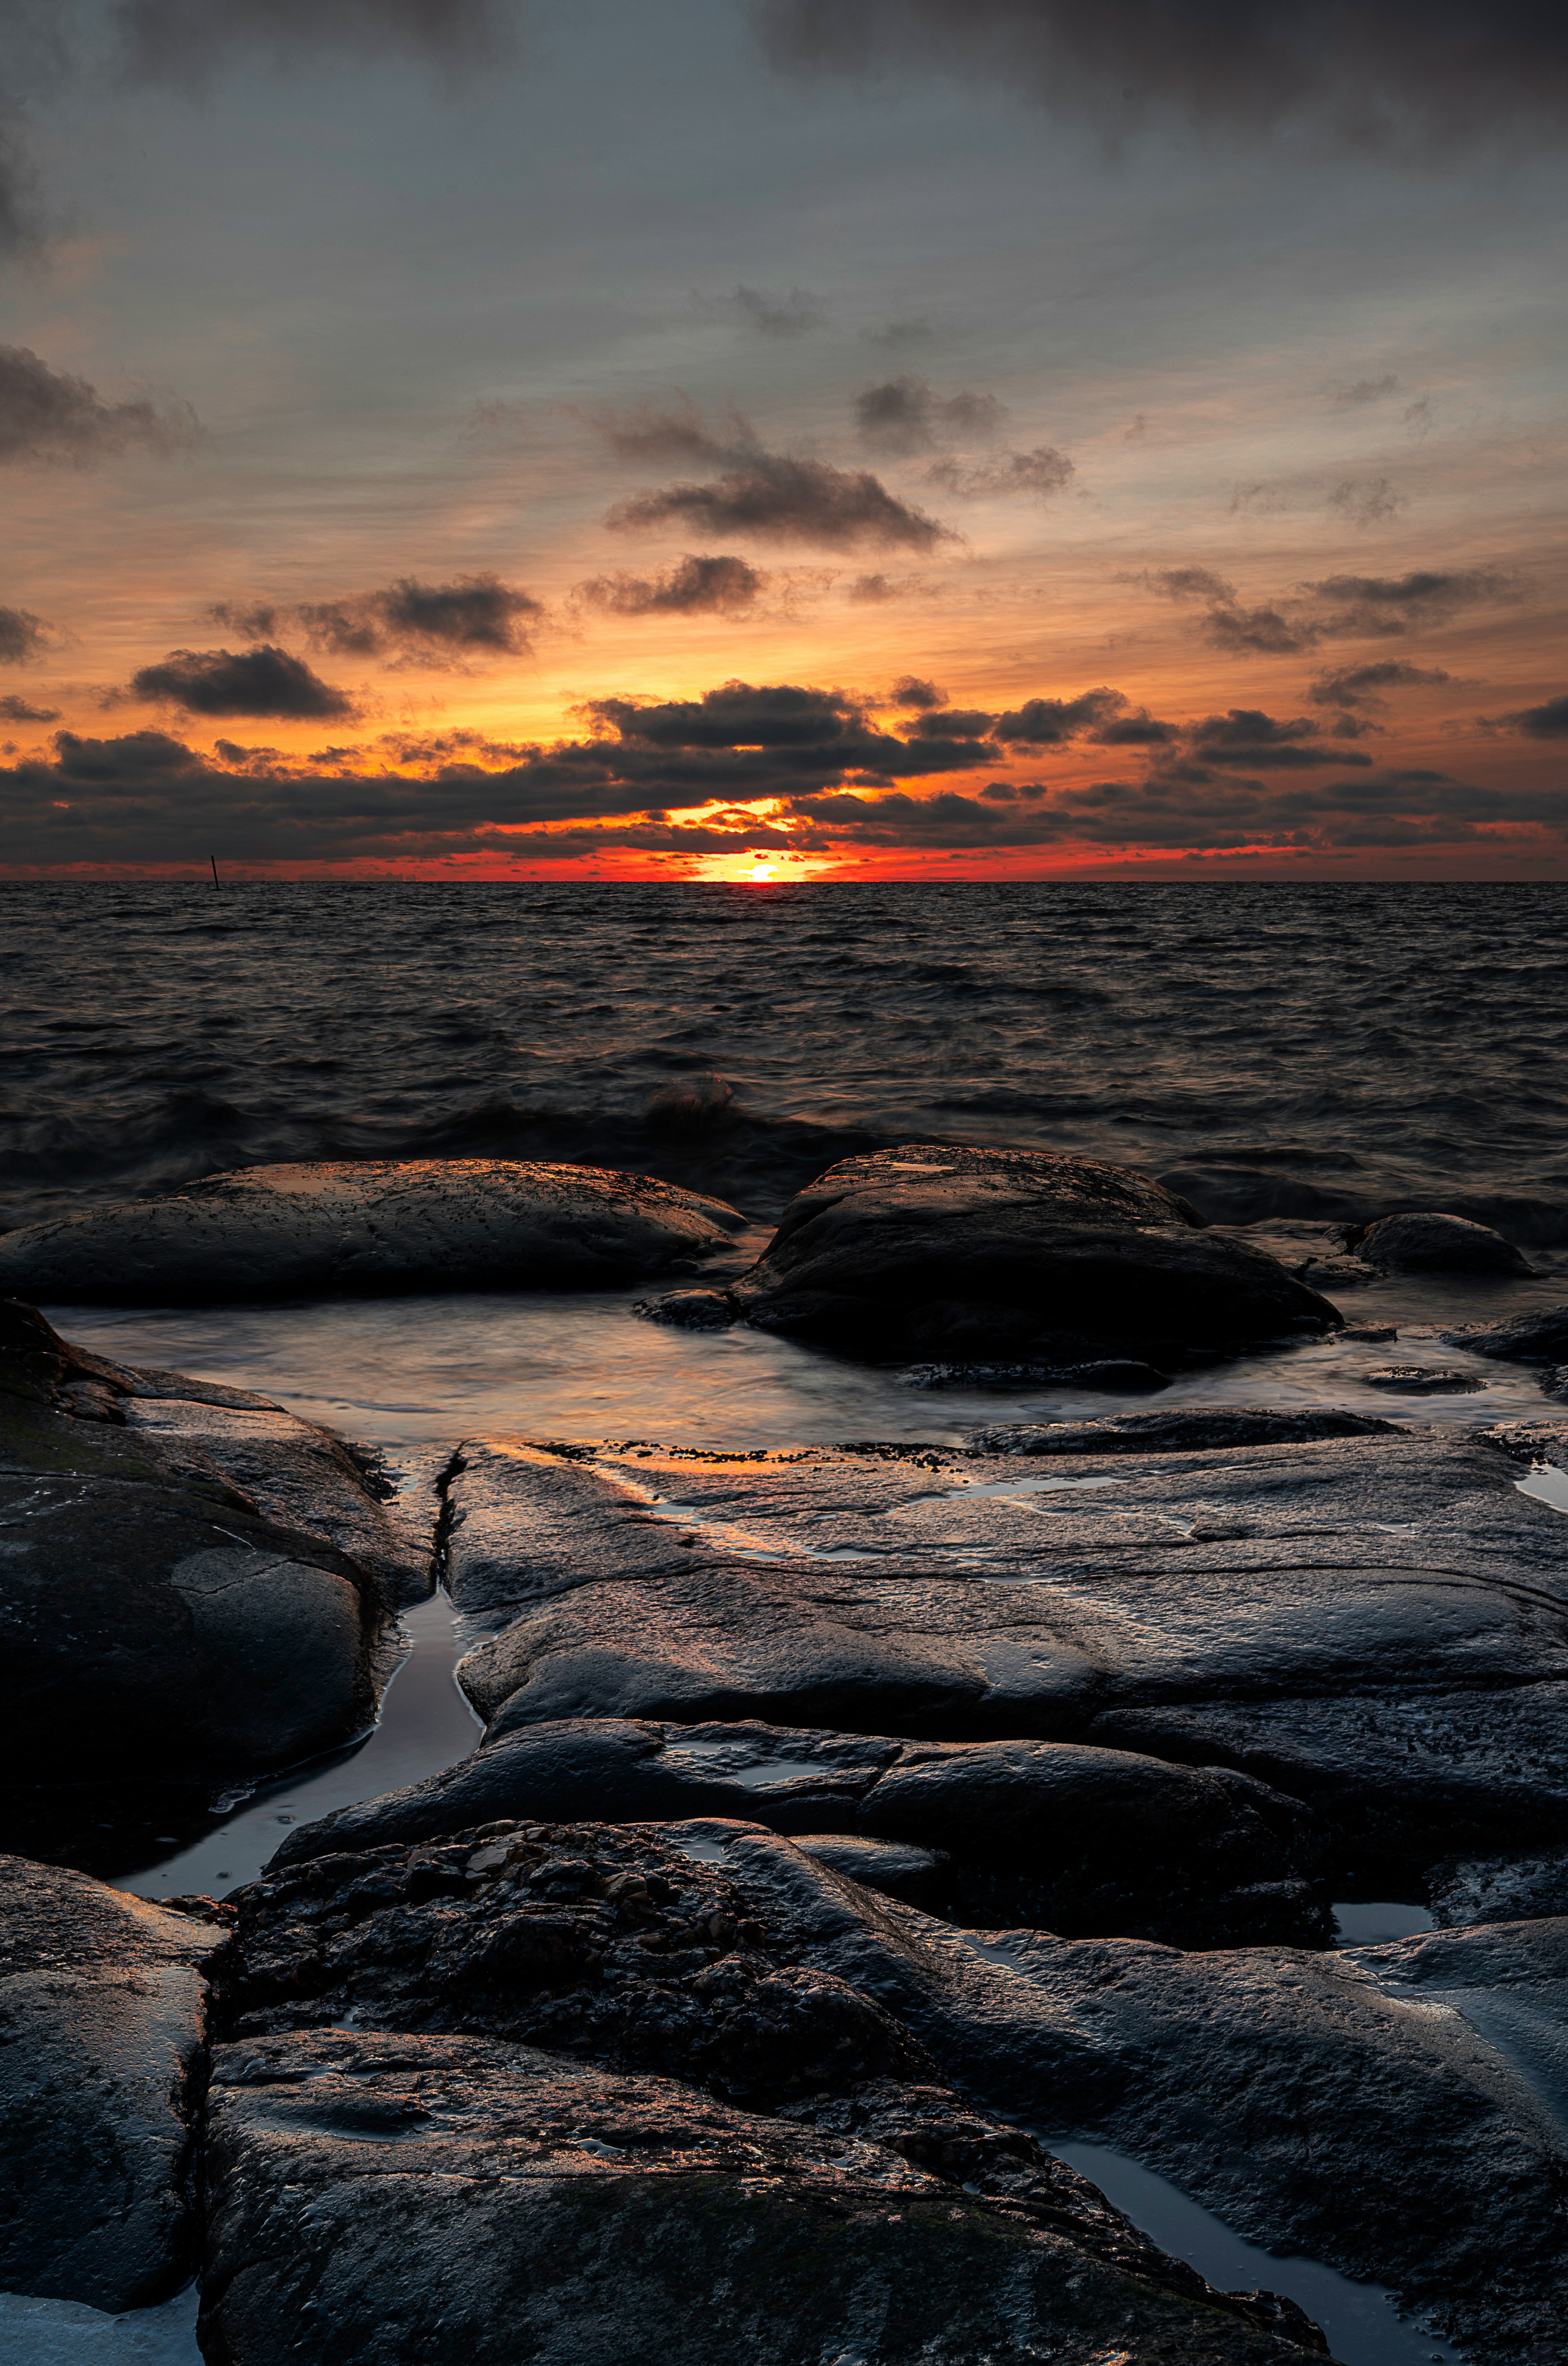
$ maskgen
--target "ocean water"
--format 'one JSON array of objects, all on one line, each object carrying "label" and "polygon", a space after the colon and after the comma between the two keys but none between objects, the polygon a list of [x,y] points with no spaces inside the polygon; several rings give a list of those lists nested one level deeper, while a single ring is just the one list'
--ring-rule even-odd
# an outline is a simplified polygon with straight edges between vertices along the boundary
[{"label": "ocean water", "polygon": [[[603,1160],[713,1189],[766,1223],[791,1192],[847,1150],[915,1137],[1056,1146],[1149,1167],[1248,1175],[1251,1183],[1205,1186],[1216,1218],[1374,1212],[1380,1205],[1492,1200],[1531,1242],[1568,1241],[1568,896],[1560,885],[1021,883],[743,884],[203,883],[53,882],[0,886],[6,958],[0,1015],[0,1220],[11,1224],[91,1201],[174,1189],[202,1174],[264,1161],[361,1155],[516,1155]],[[683,1098],[716,1072],[733,1096]]]}]

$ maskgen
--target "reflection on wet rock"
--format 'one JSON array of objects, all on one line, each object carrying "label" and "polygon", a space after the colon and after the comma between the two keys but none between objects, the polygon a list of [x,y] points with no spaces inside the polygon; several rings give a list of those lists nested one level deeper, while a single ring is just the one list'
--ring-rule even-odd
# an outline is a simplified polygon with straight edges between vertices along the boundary
[{"label": "reflection on wet rock", "polygon": [[367,1292],[504,1288],[589,1289],[658,1272],[690,1271],[728,1246],[745,1221],[728,1205],[649,1177],[601,1168],[499,1159],[423,1159],[250,1167],[190,1184],[180,1196],[69,1215],[0,1235],[0,1290],[56,1302],[157,1305]]}]

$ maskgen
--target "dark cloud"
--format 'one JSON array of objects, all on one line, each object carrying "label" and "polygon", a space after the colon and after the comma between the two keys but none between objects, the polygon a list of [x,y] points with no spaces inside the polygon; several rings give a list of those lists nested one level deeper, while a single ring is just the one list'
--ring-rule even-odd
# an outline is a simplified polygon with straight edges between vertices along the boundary
[{"label": "dark cloud", "polygon": [[641,494],[616,505],[606,514],[606,524],[624,531],[683,525],[715,536],[738,535],[773,542],[798,542],[842,551],[878,546],[929,550],[953,536],[940,523],[895,497],[868,471],[843,471],[825,462],[758,450],[713,484],[679,483]]},{"label": "dark cloud", "polygon": [[1568,694],[1562,694],[1536,706],[1513,712],[1502,719],[1509,728],[1533,738],[1544,739],[1568,738]]},{"label": "dark cloud", "polygon": [[999,432],[1008,413],[992,395],[963,391],[949,397],[939,396],[927,379],[911,373],[863,388],[854,399],[854,414],[861,439],[876,450],[898,456],[930,452],[944,443],[987,441]]},{"label": "dark cloud", "polygon": [[544,614],[540,602],[487,571],[436,584],[403,577],[384,590],[283,607],[271,603],[218,603],[208,613],[215,624],[250,637],[269,640],[286,617],[306,633],[313,647],[342,656],[422,662],[490,655],[527,653],[531,645],[525,624]]},{"label": "dark cloud", "polygon": [[1031,451],[1002,456],[996,460],[970,467],[947,458],[934,463],[928,473],[929,480],[963,498],[977,498],[1010,494],[1047,497],[1063,490],[1076,472],[1074,463],[1054,447],[1039,446]]},{"label": "dark cloud", "polygon": [[60,710],[31,705],[15,693],[0,696],[0,718],[16,723],[46,723],[58,721]]},{"label": "dark cloud", "polygon": [[29,462],[86,466],[138,447],[164,455],[191,448],[200,438],[196,414],[188,406],[171,402],[162,407],[149,395],[107,403],[85,379],[56,371],[28,348],[0,344],[0,463]]},{"label": "dark cloud", "polygon": [[1343,573],[1303,584],[1302,591],[1333,605],[1332,613],[1322,621],[1321,631],[1345,636],[1393,637],[1447,619],[1469,606],[1507,602],[1517,596],[1514,578],[1500,569],[1477,569],[1448,571],[1416,570],[1395,579]]},{"label": "dark cloud", "polygon": [[792,288],[787,295],[775,297],[742,285],[729,297],[716,299],[715,308],[731,311],[761,334],[774,339],[793,339],[824,326],[827,320],[827,300],[799,287]]},{"label": "dark cloud", "polygon": [[520,8],[510,0],[117,0],[107,22],[118,45],[120,70],[131,79],[199,89],[227,65],[257,58],[286,71],[325,55],[361,63],[402,55],[448,70],[487,62],[505,54]]},{"label": "dark cloud", "polygon": [[1301,616],[1289,617],[1270,604],[1249,609],[1232,603],[1217,603],[1209,610],[1200,627],[1202,637],[1213,645],[1235,656],[1298,654],[1314,647],[1320,628]]},{"label": "dark cloud", "polygon": [[907,674],[895,682],[890,693],[890,702],[894,706],[908,710],[929,711],[943,707],[946,694],[932,680]]},{"label": "dark cloud", "polygon": [[1105,0],[1088,9],[1070,0],[759,0],[755,13],[768,54],[787,69],[865,74],[885,67],[956,70],[1031,93],[1048,109],[1087,120],[1113,141],[1168,115],[1254,141],[1292,127],[1344,148],[1438,161],[1476,141],[1512,147],[1558,133],[1568,112],[1568,21],[1539,0],[1379,0],[1375,8],[1335,0],[1186,0],[1180,7],[1151,8],[1145,0]]},{"label": "dark cloud", "polygon": [[301,659],[276,646],[265,645],[245,652],[175,650],[161,662],[141,669],[132,678],[130,694],[145,702],[175,704],[192,714],[213,715],[244,715],[273,717],[319,718],[352,713],[352,701],[321,678]]},{"label": "dark cloud", "polygon": [[[1141,781],[987,783],[976,793],[912,794],[904,783],[964,765],[984,778],[996,745],[953,736],[985,718],[950,710],[944,738],[902,739],[876,731],[855,697],[807,685],[728,682],[693,701],[600,700],[591,711],[598,737],[517,749],[465,732],[387,738],[374,750],[335,746],[294,764],[271,749],[220,742],[223,768],[162,731],[99,740],[58,733],[52,760],[23,760],[0,772],[10,863],[189,861],[193,844],[224,857],[312,861],[480,853],[575,860],[614,849],[689,854],[766,845],[780,851],[1023,848],[1064,845],[1197,852],[1251,849],[1330,852],[1479,843],[1520,828],[1562,841],[1568,820],[1568,789],[1495,791],[1432,770],[1386,770],[1314,746],[1313,723],[1238,709],[1192,727],[1184,758],[1162,757]],[[1121,694],[1105,691],[1071,702],[1027,702],[1038,720],[1098,731],[1129,716]],[[745,807],[757,799],[778,800],[783,818],[760,821]],[[388,760],[421,767],[414,777],[390,769]]]},{"label": "dark cloud", "polygon": [[1390,374],[1375,379],[1362,379],[1348,383],[1335,383],[1325,387],[1322,390],[1327,400],[1336,407],[1357,407],[1378,401],[1397,392],[1401,384],[1396,376]]},{"label": "dark cloud", "polygon": [[914,739],[924,740],[939,738],[957,741],[978,740],[988,735],[996,719],[988,711],[938,708],[921,712],[910,728]]},{"label": "dark cloud", "polygon": [[766,587],[768,577],[734,555],[687,555],[674,567],[652,580],[624,574],[593,579],[577,585],[577,596],[592,605],[620,614],[741,614],[750,609]]},{"label": "dark cloud", "polygon": [[1173,601],[1203,598],[1222,603],[1232,603],[1235,597],[1235,586],[1213,569],[1195,565],[1180,568],[1168,568],[1134,574],[1118,575],[1116,580],[1141,583]]},{"label": "dark cloud", "polygon": [[1370,766],[1371,758],[1314,745],[1322,727],[1309,718],[1280,721],[1259,710],[1231,709],[1225,715],[1213,715],[1190,727],[1183,736],[1187,746],[1199,763],[1222,769],[1251,771],[1316,769],[1328,765]]},{"label": "dark cloud", "polygon": [[1441,669],[1423,669],[1399,660],[1385,660],[1330,671],[1315,678],[1308,693],[1314,704],[1348,710],[1381,708],[1388,703],[1380,693],[1394,688],[1446,684],[1451,678]]},{"label": "dark cloud", "polygon": [[42,654],[47,646],[46,629],[42,620],[29,611],[0,605],[0,663],[17,664],[25,663]]},{"label": "dark cloud", "polygon": [[1103,686],[1085,692],[1074,700],[1037,698],[1027,701],[1020,709],[1004,713],[996,721],[993,736],[999,743],[1034,749],[1062,745],[1110,723],[1128,704],[1123,694]]},{"label": "dark cloud", "polygon": [[882,572],[860,574],[850,582],[846,595],[849,600],[858,604],[882,604],[905,597],[920,587],[918,579],[893,580]]}]

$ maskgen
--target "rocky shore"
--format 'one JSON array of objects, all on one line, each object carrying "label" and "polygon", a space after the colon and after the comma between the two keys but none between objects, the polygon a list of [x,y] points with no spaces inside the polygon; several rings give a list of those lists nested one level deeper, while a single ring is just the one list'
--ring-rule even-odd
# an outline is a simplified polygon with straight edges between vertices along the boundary
[{"label": "rocky shore", "polygon": [[[0,2288],[101,2310],[145,2310],[200,2275],[202,2355],[222,2366],[1191,2366],[1331,2354],[1290,2299],[1213,2289],[1055,2155],[1072,2140],[1112,2146],[1173,2183],[1249,2240],[1390,2290],[1476,2366],[1563,2356],[1563,2054],[1568,2025],[1568,1525],[1521,1481],[1568,1468],[1568,1421],[1410,1427],[1375,1410],[1171,1409],[1056,1424],[1011,1423],[944,1445],[727,1451],[486,1434],[454,1441],[424,1491],[395,1496],[376,1458],[260,1396],[93,1357],[26,1304],[0,1306]],[[1343,1323],[1291,1242],[1205,1227],[1175,1196],[1123,1169],[921,1146],[844,1163],[799,1200],[763,1258],[667,1320],[768,1325],[844,1353],[1114,1354],[1199,1368],[1265,1334],[1325,1335]],[[354,1741],[396,1664],[398,1616],[440,1583],[469,1624],[457,1681],[486,1723],[479,1747],[444,1772],[290,1830],[259,1880],[161,1907],[79,1869],[106,1815],[129,1824],[209,1814],[216,1793]],[[1441,1216],[1318,1246],[1374,1274],[1388,1258],[1446,1255],[1472,1275],[1507,1269]],[[1455,1331],[1488,1358],[1568,1362],[1568,1310]],[[1339,1944],[1332,1901],[1421,1902],[1436,1927],[1361,1947]],[[729,1243],[723,1215],[664,1206],[665,1266]],[[158,1223],[210,1245],[209,1211]]]}]

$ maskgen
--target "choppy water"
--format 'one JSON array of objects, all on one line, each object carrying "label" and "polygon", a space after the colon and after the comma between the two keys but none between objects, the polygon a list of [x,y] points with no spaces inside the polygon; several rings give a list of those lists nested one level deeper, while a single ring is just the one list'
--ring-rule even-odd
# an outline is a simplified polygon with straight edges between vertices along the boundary
[{"label": "choppy water", "polygon": [[[771,885],[590,884],[110,884],[53,881],[0,888],[8,959],[0,1017],[0,1219],[12,1223],[85,1201],[159,1190],[233,1165],[343,1155],[538,1155],[634,1165],[719,1190],[760,1221],[842,1151],[915,1135],[1076,1148],[1153,1168],[1238,1167],[1257,1178],[1216,1215],[1340,1213],[1437,1200],[1511,1201],[1521,1239],[1568,1238],[1568,896],[1561,885],[982,883]],[[716,1069],[735,1088],[732,1105],[695,1129],[646,1111],[652,1098]]]}]

